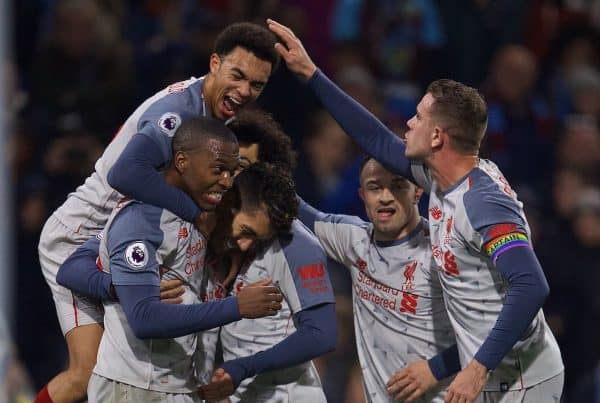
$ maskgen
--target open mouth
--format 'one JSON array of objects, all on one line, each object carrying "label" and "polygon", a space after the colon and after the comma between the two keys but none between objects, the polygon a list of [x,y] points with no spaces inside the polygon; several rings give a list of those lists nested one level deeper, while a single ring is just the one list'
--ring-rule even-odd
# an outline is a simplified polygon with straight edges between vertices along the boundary
[{"label": "open mouth", "polygon": [[379,208],[377,211],[377,216],[380,221],[385,221],[391,219],[394,214],[395,214],[396,210],[395,208],[389,207],[382,207],[384,208]]},{"label": "open mouth", "polygon": [[223,100],[224,110],[226,116],[230,117],[234,115],[239,108],[243,105],[241,101],[239,101],[232,97],[226,95]]},{"label": "open mouth", "polygon": [[205,193],[204,197],[205,201],[213,205],[218,205],[221,201],[223,197],[223,192],[212,191],[210,192]]}]

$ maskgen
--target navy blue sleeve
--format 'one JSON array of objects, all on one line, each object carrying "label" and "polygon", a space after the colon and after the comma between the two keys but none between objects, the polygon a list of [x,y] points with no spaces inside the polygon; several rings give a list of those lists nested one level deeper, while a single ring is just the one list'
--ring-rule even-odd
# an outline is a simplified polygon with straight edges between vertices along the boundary
[{"label": "navy blue sleeve", "polygon": [[298,208],[298,218],[311,232],[315,233],[315,222],[319,220],[319,221],[323,221],[326,214],[318,210],[306,202],[298,195],[297,198],[299,203]]},{"label": "navy blue sleeve", "polygon": [[253,355],[225,362],[221,366],[231,377],[236,388],[246,378],[268,371],[286,368],[303,363],[334,350],[336,342],[336,320],[334,303],[325,303],[304,310],[296,314],[297,330],[289,336],[271,348]]},{"label": "navy blue sleeve", "polygon": [[111,290],[111,275],[99,269],[96,263],[99,253],[99,248],[100,240],[96,237],[92,237],[82,245],[66,259],[59,269],[56,279],[57,283],[87,297],[102,300],[115,301],[115,296]]},{"label": "navy blue sleeve", "polygon": [[495,325],[474,358],[490,370],[495,369],[505,355],[509,352],[531,324],[549,294],[549,287],[538,260],[531,247],[521,246],[507,250],[499,256],[496,262],[496,267],[502,274],[508,282],[509,286],[503,306]]},{"label": "navy blue sleeve", "polygon": [[345,93],[318,69],[308,82],[309,86],[327,110],[349,136],[368,154],[372,156],[389,170],[404,177],[414,181],[410,166],[410,162],[405,155],[405,146],[401,139],[365,108]]},{"label": "navy blue sleeve", "polygon": [[153,285],[125,285],[119,286],[115,285],[116,292],[129,324],[136,337],[141,339],[156,338],[173,338],[222,326],[241,319],[236,297],[229,297],[219,300],[195,304],[181,305],[164,303],[160,302],[160,287]]},{"label": "navy blue sleeve", "polygon": [[200,209],[192,199],[183,191],[168,184],[158,170],[166,165],[169,161],[170,156],[165,157],[164,153],[159,145],[150,137],[141,133],[134,135],[108,173],[107,178],[109,185],[121,193],[131,198],[169,210],[181,218],[189,222],[194,223],[200,213]]},{"label": "navy blue sleeve", "polygon": [[460,359],[458,353],[458,349],[456,344],[454,344],[428,360],[428,364],[434,376],[438,381],[458,373],[461,369]]}]

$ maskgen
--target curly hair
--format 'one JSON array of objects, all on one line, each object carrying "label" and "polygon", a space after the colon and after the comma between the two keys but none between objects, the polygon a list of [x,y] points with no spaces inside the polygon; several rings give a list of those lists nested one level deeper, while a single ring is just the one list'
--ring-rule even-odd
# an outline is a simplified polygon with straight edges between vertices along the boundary
[{"label": "curly hair", "polygon": [[227,124],[228,128],[234,132],[240,144],[249,145],[255,143],[259,145],[258,150],[258,159],[263,162],[276,165],[283,170],[290,172],[296,167],[297,155],[293,149],[291,139],[283,131],[281,127],[273,118],[270,114],[257,107],[246,107],[239,111]]},{"label": "curly hair", "polygon": [[290,231],[293,220],[298,216],[298,202],[294,183],[289,173],[274,165],[258,162],[251,165],[236,177],[234,186],[238,192],[237,208],[243,210],[249,210],[265,208],[272,227],[278,234],[286,233]]},{"label": "curly hair", "polygon": [[248,50],[260,59],[272,63],[271,75],[277,68],[280,61],[280,56],[274,47],[277,40],[276,36],[271,31],[264,27],[253,23],[245,22],[239,22],[227,26],[217,37],[214,44],[214,52],[221,57],[225,57],[238,46]]}]

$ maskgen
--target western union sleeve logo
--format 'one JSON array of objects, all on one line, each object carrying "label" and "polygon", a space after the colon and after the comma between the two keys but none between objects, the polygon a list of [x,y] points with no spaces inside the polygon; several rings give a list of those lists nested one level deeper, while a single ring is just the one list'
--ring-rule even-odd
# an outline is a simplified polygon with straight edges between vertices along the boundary
[{"label": "western union sleeve logo", "polygon": [[484,247],[484,251],[487,255],[487,256],[491,257],[493,262],[495,262],[499,255],[505,251],[513,248],[519,246],[529,246],[529,241],[527,235],[520,232],[513,232],[506,234],[502,235],[495,238],[486,243]]}]

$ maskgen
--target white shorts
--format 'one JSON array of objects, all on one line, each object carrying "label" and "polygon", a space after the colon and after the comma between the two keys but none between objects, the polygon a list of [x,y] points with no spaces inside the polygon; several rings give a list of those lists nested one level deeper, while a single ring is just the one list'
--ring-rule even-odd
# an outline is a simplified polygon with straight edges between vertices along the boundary
[{"label": "white shorts", "polygon": [[88,230],[70,228],[64,224],[53,214],[48,219],[43,227],[38,248],[39,257],[43,274],[51,290],[62,332],[64,336],[72,329],[79,326],[96,323],[102,323],[104,312],[100,302],[76,294],[55,282],[59,267],[76,249],[95,234]]},{"label": "white shorts", "polygon": [[138,403],[142,402],[163,403],[199,403],[203,401],[197,393],[172,393],[153,391],[136,387],[109,379],[93,373],[88,384],[87,394],[89,403]]},{"label": "white shorts", "polygon": [[564,372],[561,373],[549,379],[538,384],[525,389],[503,392],[484,391],[476,402],[481,403],[559,403],[561,399],[564,381]]}]

